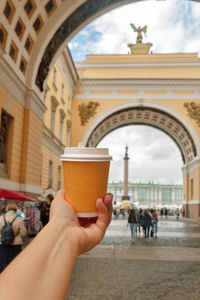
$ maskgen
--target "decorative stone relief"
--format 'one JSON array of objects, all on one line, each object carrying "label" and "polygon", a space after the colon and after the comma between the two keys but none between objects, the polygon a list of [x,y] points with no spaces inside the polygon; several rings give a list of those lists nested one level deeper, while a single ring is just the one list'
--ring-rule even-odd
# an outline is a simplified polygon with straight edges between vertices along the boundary
[{"label": "decorative stone relief", "polygon": [[187,110],[188,114],[190,118],[195,120],[198,126],[200,126],[200,104],[196,104],[196,103],[192,101],[193,102],[188,103],[184,103],[184,106]]},{"label": "decorative stone relief", "polygon": [[88,0],[79,7],[66,19],[55,33],[48,45],[42,58],[38,71],[36,78],[36,84],[41,91],[43,91],[43,84],[49,72],[49,67],[52,60],[54,56],[59,48],[69,35],[79,27],[82,23],[93,15],[109,6],[119,2],[123,2],[123,0]]},{"label": "decorative stone relief", "polygon": [[90,101],[87,105],[83,103],[78,106],[79,114],[81,121],[81,126],[84,126],[88,121],[88,120],[96,114],[97,107],[100,105],[98,102]]}]

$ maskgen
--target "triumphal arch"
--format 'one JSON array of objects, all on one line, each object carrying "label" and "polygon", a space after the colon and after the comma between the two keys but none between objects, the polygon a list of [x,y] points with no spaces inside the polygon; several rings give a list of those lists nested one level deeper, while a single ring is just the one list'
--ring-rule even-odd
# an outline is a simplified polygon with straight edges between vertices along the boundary
[{"label": "triumphal arch", "polygon": [[[53,164],[57,163],[66,143],[62,140],[63,128],[70,133],[69,146],[77,146],[80,141],[86,146],[97,146],[99,142],[106,134],[119,127],[131,124],[144,124],[158,128],[168,134],[176,143],[182,156],[184,193],[183,205],[187,213],[196,218],[200,216],[200,61],[196,53],[181,53],[159,54],[151,53],[151,43],[143,43],[142,36],[148,27],[138,27],[138,24],[130,24],[137,37],[136,42],[131,40],[127,47],[128,54],[98,55],[88,55],[85,61],[79,62],[73,62],[69,52],[66,48],[68,42],[80,29],[100,15],[114,8],[135,1],[111,0],[48,0],[44,1],[36,0],[25,0],[21,1],[7,0],[1,0],[0,5],[0,102],[1,123],[0,140],[1,145],[0,158],[0,188],[5,188],[27,192],[37,195],[42,194],[42,185],[48,172],[46,160],[46,155],[53,156]],[[69,107],[65,109],[65,96],[61,95],[61,105],[64,105],[59,109],[60,125],[66,120],[65,127],[60,127],[60,132],[53,132],[55,126],[50,119],[53,115],[55,119],[59,104],[56,94],[58,87],[53,83],[55,95],[50,95],[51,87],[48,83],[49,75],[60,56],[62,56],[61,69],[64,61],[67,71],[60,70],[65,79],[71,106],[69,114]],[[52,115],[45,113],[52,108]],[[53,81],[56,74],[54,69]],[[46,121],[49,126],[44,125]]]}]

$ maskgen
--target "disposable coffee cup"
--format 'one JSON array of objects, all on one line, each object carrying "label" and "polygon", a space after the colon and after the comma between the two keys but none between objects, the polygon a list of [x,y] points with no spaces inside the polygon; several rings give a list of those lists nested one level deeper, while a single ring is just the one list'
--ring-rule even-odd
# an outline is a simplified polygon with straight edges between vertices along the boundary
[{"label": "disposable coffee cup", "polygon": [[91,218],[97,216],[96,203],[96,199],[104,197],[107,191],[107,187],[110,163],[112,158],[109,154],[108,148],[100,148],[78,147],[65,147],[64,153],[61,157],[63,170],[65,195],[67,201],[73,208],[77,214],[78,217],[83,218]]}]

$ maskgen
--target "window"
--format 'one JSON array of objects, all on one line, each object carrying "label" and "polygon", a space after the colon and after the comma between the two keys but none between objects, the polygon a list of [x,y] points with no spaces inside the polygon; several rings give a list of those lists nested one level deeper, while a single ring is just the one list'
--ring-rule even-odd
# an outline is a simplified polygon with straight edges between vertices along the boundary
[{"label": "window", "polygon": [[53,12],[53,10],[54,12],[57,6],[56,5],[55,0],[49,0],[45,6],[45,9],[48,16],[50,16]]},{"label": "window", "polygon": [[33,46],[33,41],[30,35],[28,35],[24,46],[28,53],[30,54]]},{"label": "window", "polygon": [[71,98],[72,97],[68,96],[68,101],[67,105],[68,113],[71,114]]},{"label": "window", "polygon": [[60,127],[59,138],[62,143],[63,129],[63,121],[60,121]]},{"label": "window", "polygon": [[66,116],[65,112],[63,111],[65,110],[60,109],[60,127],[59,138],[62,143],[63,135],[63,126],[64,120]]},{"label": "window", "polygon": [[61,166],[58,166],[58,184],[57,189],[59,190],[61,187]]},{"label": "window", "polygon": [[63,83],[61,89],[61,99],[63,103],[65,102],[64,99],[64,92],[65,88]]},{"label": "window", "polygon": [[0,43],[4,50],[6,44],[7,38],[8,33],[7,32],[3,25],[1,23],[0,26]]},{"label": "window", "polygon": [[58,102],[54,96],[52,96],[51,99],[52,104],[51,113],[51,120],[50,129],[54,134],[55,125],[55,121],[56,109],[58,105]]},{"label": "window", "polygon": [[21,18],[19,18],[16,25],[15,30],[16,33],[20,40],[22,39],[25,29],[25,26]]},{"label": "window", "polygon": [[23,74],[27,73],[26,72],[27,66],[27,62],[23,56],[22,55],[20,62],[20,69]]},{"label": "window", "polygon": [[8,166],[9,156],[8,156],[10,152],[8,151],[11,147],[12,141],[12,130],[13,118],[4,111],[3,110],[1,114],[0,133],[0,176],[3,177],[7,178],[8,176],[8,172],[7,168]]},{"label": "window", "polygon": [[57,89],[56,83],[57,79],[57,72],[55,68],[53,71],[53,86],[56,91]]},{"label": "window", "polygon": [[191,200],[193,200],[193,179],[191,179],[191,180],[190,183],[191,181],[190,187],[191,185]]},{"label": "window", "polygon": [[18,49],[15,44],[14,41],[11,41],[11,43],[9,53],[10,57],[15,61],[13,62],[16,62],[18,53]]},{"label": "window", "polygon": [[10,24],[12,21],[12,19],[15,12],[15,7],[12,2],[13,1],[9,0],[5,2],[7,3],[6,4],[4,8],[4,14]]},{"label": "window", "polygon": [[44,23],[41,16],[39,14],[38,16],[33,24],[33,27],[36,33],[38,34],[42,28],[44,24]]},{"label": "window", "polygon": [[67,125],[66,123],[67,128],[66,137],[66,146],[69,146],[70,142],[70,135],[71,121],[69,120],[67,120]]},{"label": "window", "polygon": [[29,20],[30,19],[34,12],[36,8],[36,5],[34,0],[28,0],[25,5],[24,8],[25,11],[28,16]]},{"label": "window", "polygon": [[49,161],[49,165],[48,176],[48,188],[52,187],[52,174],[53,166],[52,161]]}]

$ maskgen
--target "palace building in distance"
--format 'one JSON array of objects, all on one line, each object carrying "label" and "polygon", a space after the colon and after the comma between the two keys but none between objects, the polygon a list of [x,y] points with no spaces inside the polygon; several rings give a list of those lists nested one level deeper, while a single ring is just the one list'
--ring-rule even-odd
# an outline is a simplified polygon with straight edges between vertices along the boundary
[{"label": "palace building in distance", "polygon": [[[178,207],[182,207],[183,199],[183,185],[163,184],[155,183],[151,182],[147,183],[134,183],[128,182],[128,194],[131,200],[138,208],[143,207],[152,208],[171,207],[173,208]],[[114,204],[121,203],[121,199],[123,195],[123,181],[119,182],[112,182],[108,184],[108,192],[113,194],[114,200]]]}]

